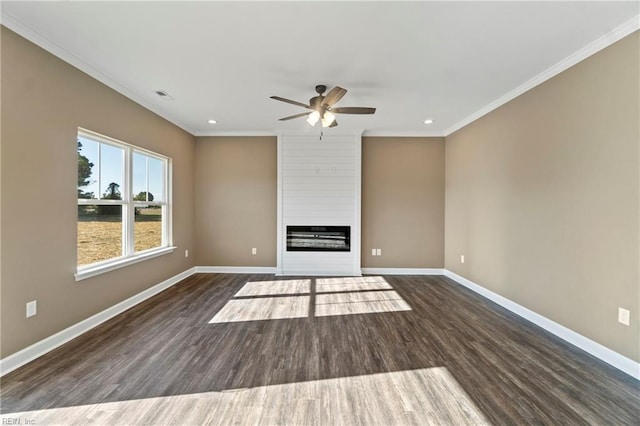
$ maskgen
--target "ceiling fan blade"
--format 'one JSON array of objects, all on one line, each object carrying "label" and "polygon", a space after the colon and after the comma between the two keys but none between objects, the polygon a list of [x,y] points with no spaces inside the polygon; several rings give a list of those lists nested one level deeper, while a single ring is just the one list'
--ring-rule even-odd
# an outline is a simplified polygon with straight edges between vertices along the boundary
[{"label": "ceiling fan blade", "polygon": [[330,128],[338,126],[338,124],[337,120],[335,120],[330,124],[332,125],[327,126]]},{"label": "ceiling fan blade", "polygon": [[330,90],[324,98],[323,103],[330,107],[332,106],[340,100],[347,92],[347,90],[338,86],[335,86],[334,88]]},{"label": "ceiling fan blade", "polygon": [[297,101],[292,100],[284,98],[277,96],[272,96],[269,98],[276,100],[287,103],[303,107],[308,109],[312,109],[311,108],[310,106]]},{"label": "ceiling fan blade", "polygon": [[331,112],[339,114],[374,114],[377,108],[365,107],[337,107],[331,109]]},{"label": "ceiling fan blade", "polygon": [[289,116],[282,118],[279,119],[279,121],[285,121],[309,115],[309,112],[305,112],[305,113],[296,114],[296,115]]}]

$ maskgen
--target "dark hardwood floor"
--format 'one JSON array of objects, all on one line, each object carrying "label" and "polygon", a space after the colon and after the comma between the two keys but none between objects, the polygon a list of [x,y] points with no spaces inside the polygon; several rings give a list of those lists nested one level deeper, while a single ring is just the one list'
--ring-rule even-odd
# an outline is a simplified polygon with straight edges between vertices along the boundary
[{"label": "dark hardwood floor", "polygon": [[[63,425],[73,409],[85,409],[70,423],[143,424],[263,423],[332,424],[462,424],[466,423],[572,425],[640,425],[640,386],[639,382],[444,277],[390,276],[330,282],[322,278],[299,278],[295,285],[288,285],[296,278],[261,275],[197,274],[2,378],[0,392],[2,417],[33,418]],[[247,282],[284,281],[280,284],[248,286]],[[246,401],[230,400],[234,392],[245,392]],[[282,392],[277,406],[271,391]],[[397,396],[398,410],[390,405]],[[181,414],[168,420],[177,409]]]}]

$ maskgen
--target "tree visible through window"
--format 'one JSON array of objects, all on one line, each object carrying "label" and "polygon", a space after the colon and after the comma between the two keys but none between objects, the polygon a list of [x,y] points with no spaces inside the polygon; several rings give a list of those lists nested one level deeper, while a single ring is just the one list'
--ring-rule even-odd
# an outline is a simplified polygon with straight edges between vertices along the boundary
[{"label": "tree visible through window", "polygon": [[139,253],[170,246],[168,187],[169,159],[136,147],[88,131],[80,130],[78,134],[77,146],[78,164],[78,269],[92,265],[135,256]]}]

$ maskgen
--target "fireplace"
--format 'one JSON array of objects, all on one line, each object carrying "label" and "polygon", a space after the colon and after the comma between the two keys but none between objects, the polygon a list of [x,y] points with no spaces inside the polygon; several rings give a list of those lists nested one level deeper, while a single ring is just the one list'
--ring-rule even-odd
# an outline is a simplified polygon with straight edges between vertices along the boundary
[{"label": "fireplace", "polygon": [[351,250],[350,245],[350,226],[287,226],[287,242],[286,251],[302,251],[313,252],[317,251],[324,252],[348,252]]},{"label": "fireplace", "polygon": [[320,142],[317,135],[296,133],[278,132],[278,165],[276,275],[289,276],[361,276],[361,193],[362,137],[361,132],[347,133],[325,134]]}]

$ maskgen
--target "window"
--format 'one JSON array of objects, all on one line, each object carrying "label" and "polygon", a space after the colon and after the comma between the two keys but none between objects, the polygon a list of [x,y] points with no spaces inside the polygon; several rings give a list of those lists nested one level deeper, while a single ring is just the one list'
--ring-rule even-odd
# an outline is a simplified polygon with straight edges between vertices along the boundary
[{"label": "window", "polygon": [[78,169],[77,206],[78,210],[77,231],[77,270],[76,279],[81,279],[172,251],[170,216],[170,158],[79,128],[77,142]]}]

